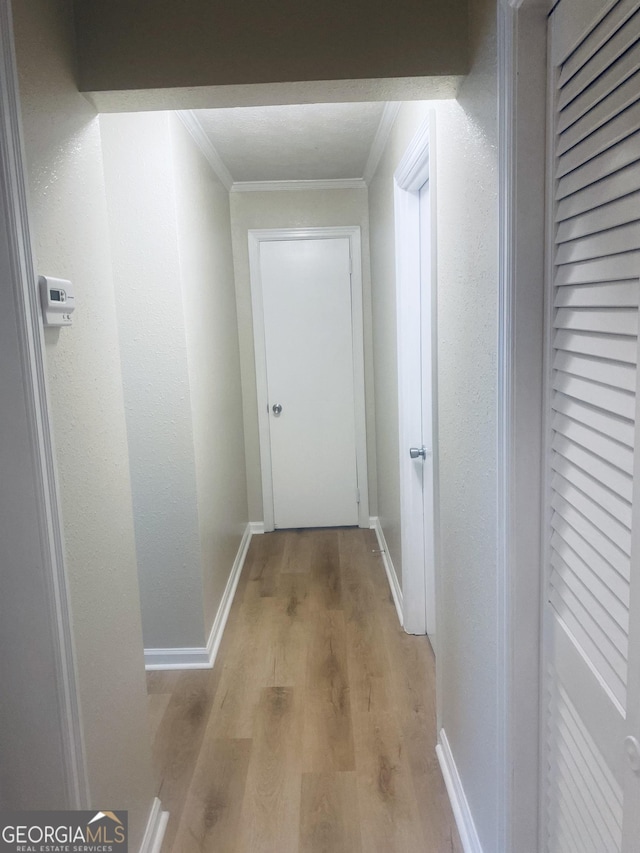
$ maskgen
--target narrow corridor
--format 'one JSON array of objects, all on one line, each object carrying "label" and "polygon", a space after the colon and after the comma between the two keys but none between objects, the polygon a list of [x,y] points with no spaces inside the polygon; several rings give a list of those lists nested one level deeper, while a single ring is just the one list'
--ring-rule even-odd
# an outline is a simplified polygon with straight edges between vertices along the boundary
[{"label": "narrow corridor", "polygon": [[435,662],[427,638],[408,636],[400,628],[373,532],[351,528],[336,530],[282,531],[253,538],[214,670],[149,673],[147,681],[159,798],[171,814],[162,853],[312,853],[370,853],[460,853],[461,848],[435,752]]}]

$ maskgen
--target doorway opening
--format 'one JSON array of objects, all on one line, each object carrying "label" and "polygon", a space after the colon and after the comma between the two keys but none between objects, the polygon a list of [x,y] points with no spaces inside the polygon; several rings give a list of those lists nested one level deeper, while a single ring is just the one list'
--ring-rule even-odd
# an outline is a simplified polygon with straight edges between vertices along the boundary
[{"label": "doorway opening", "polygon": [[341,228],[249,230],[250,261],[264,521],[265,532],[281,528],[355,526],[370,527],[367,463],[362,276],[360,227]]}]

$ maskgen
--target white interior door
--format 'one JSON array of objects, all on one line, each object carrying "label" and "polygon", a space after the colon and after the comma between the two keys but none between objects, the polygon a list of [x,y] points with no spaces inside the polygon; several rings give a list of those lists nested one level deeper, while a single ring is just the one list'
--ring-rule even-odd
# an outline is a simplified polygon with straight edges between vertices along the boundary
[{"label": "white interior door", "polygon": [[636,459],[638,320],[640,261],[640,3],[636,0],[599,4],[562,0],[550,19],[551,82],[550,245],[552,280],[549,295],[549,398],[548,539],[544,605],[545,653],[544,727],[546,746],[542,793],[545,849],[556,853],[630,853],[640,850],[640,638],[639,465]]},{"label": "white interior door", "polygon": [[410,144],[395,173],[395,210],[399,417],[399,443],[403,609],[403,625],[408,633],[429,635],[435,651],[436,645],[436,580],[435,547],[436,511],[434,466],[436,461],[434,371],[435,366],[434,279],[433,178],[430,174],[429,146],[431,122],[429,117]]},{"label": "white interior door", "polygon": [[356,446],[350,240],[344,237],[325,239],[274,240],[260,243],[260,273],[263,306],[274,519],[275,528],[291,528],[357,525],[359,503]]}]

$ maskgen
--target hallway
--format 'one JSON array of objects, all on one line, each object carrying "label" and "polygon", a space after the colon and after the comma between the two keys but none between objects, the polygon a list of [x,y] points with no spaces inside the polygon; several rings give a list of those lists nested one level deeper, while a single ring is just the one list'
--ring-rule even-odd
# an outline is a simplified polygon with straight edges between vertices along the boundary
[{"label": "hallway", "polygon": [[162,853],[249,851],[355,853],[359,851],[457,853],[462,850],[435,753],[436,731],[434,658],[426,638],[406,635],[399,627],[381,560],[371,553],[378,548],[374,532],[351,528],[278,532],[253,538],[214,670],[149,672],[147,679],[158,795],[170,817]]}]

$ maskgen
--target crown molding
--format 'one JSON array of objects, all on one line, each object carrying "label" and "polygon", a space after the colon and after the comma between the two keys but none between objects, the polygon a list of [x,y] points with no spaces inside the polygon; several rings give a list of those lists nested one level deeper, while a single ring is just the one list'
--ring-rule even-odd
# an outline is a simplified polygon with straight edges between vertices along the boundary
[{"label": "crown molding", "polygon": [[416,132],[394,174],[394,179],[401,189],[412,191],[418,190],[430,177],[429,166],[429,153],[430,139],[433,133],[432,127],[435,119],[435,112],[431,110]]},{"label": "crown molding", "polygon": [[243,192],[283,191],[314,190],[357,189],[366,189],[367,185],[363,178],[351,178],[349,179],[290,180],[250,181],[234,182],[231,188],[232,193]]},{"label": "crown molding", "polygon": [[401,102],[386,102],[375,136],[372,142],[370,150],[363,174],[363,179],[368,186],[374,176],[385,148],[390,133],[401,106]]},{"label": "crown molding", "polygon": [[192,110],[181,110],[176,112],[176,115],[185,127],[206,158],[214,172],[227,190],[231,191],[234,183],[233,178],[196,116]]}]

